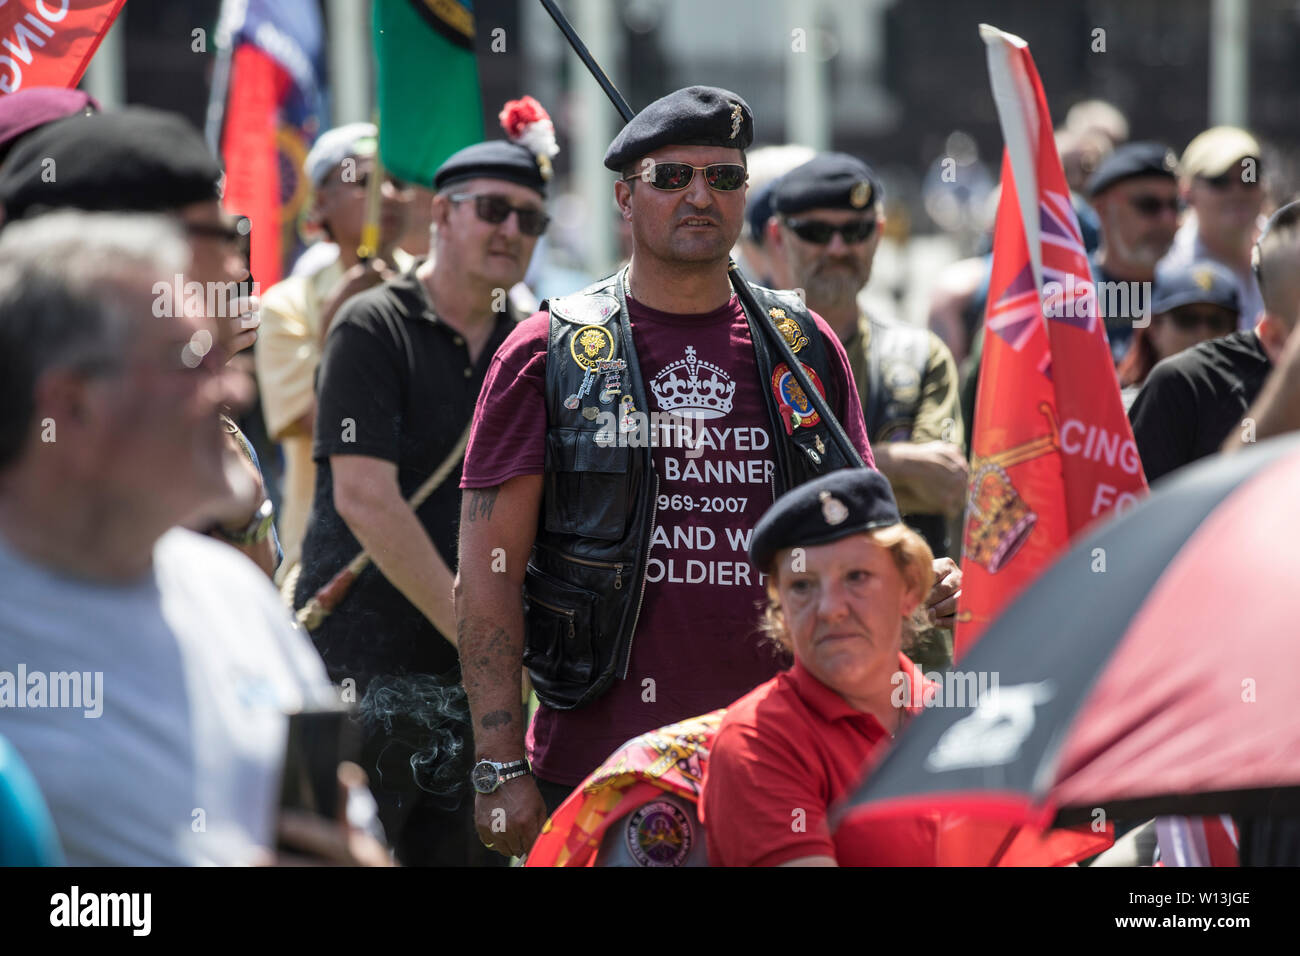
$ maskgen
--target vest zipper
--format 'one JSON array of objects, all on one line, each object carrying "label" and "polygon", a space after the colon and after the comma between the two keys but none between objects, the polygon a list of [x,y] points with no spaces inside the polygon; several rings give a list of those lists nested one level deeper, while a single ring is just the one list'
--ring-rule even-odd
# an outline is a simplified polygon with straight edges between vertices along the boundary
[{"label": "vest zipper", "polygon": [[564,560],[581,565],[606,569],[613,568],[616,573],[614,589],[622,589],[622,574],[625,564],[621,563],[601,561],[583,558],[575,556],[570,553],[541,543],[539,546],[560,555]]},{"label": "vest zipper", "polygon": [[535,604],[564,615],[568,618],[568,624],[569,638],[573,640],[576,636],[575,617],[575,611],[569,609],[565,609],[541,600],[530,597],[529,602]]},{"label": "vest zipper", "polygon": [[648,558],[653,545],[653,537],[657,515],[657,506],[659,479],[657,472],[654,473],[655,481],[652,499],[652,510],[646,549],[643,561],[643,569],[641,577],[641,589],[631,631],[629,637],[626,654],[620,675],[620,679],[626,679],[630,663],[631,652],[639,617],[643,602],[646,585],[646,577],[648,573]]}]

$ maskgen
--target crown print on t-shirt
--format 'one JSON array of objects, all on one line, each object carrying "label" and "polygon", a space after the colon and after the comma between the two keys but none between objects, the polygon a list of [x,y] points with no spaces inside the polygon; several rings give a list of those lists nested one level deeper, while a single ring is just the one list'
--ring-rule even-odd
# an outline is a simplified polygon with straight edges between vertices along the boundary
[{"label": "crown print on t-shirt", "polygon": [[699,359],[693,346],[686,346],[685,358],[664,367],[649,384],[660,409],[684,416],[708,419],[721,417],[731,412],[736,385],[722,368],[710,362]]}]

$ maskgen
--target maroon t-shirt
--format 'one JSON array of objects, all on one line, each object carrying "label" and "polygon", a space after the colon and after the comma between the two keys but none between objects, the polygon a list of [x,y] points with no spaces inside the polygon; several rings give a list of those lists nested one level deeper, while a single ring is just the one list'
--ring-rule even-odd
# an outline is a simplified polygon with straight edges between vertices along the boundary
[{"label": "maroon t-shirt", "polygon": [[[651,450],[659,481],[658,504],[642,608],[633,641],[628,674],[594,702],[578,710],[558,711],[541,705],[528,734],[528,751],[538,777],[574,787],[620,745],[640,733],[728,705],[779,672],[778,659],[758,630],[764,583],[748,562],[747,551],[753,527],[773,501],[773,439],[761,390],[775,387],[759,379],[748,323],[735,296],[725,306],[706,314],[681,315],[658,312],[629,299],[631,325],[651,412],[693,411],[680,430],[659,430],[666,439]],[[545,375],[549,315],[543,311],[518,324],[495,355],[480,394],[461,481],[462,488],[492,487],[516,476],[544,473],[546,416]],[[825,321],[815,316],[816,326],[831,349],[830,372],[840,380],[825,392],[849,398],[848,409],[835,409],[849,437],[869,465],[874,466],[857,392],[843,347]]]}]

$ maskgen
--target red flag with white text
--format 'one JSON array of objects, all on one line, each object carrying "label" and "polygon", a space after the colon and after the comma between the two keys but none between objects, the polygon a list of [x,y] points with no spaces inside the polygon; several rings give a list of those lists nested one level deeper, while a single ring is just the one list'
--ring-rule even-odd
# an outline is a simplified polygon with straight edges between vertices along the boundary
[{"label": "red flag with white text", "polygon": [[[1082,237],[1055,144],[1045,94],[1025,41],[981,24],[1001,127],[1006,140],[974,428],[963,568],[964,579],[955,638],[957,655],[964,653],[1005,605],[1040,573],[1086,525],[1116,509],[1132,505],[1145,492],[1146,482],[1121,397]],[[1106,555],[1098,555],[1096,571],[1104,572]]]},{"label": "red flag with white text", "polygon": [[99,45],[126,0],[9,0],[0,4],[0,95],[40,86],[69,88],[76,86]]}]

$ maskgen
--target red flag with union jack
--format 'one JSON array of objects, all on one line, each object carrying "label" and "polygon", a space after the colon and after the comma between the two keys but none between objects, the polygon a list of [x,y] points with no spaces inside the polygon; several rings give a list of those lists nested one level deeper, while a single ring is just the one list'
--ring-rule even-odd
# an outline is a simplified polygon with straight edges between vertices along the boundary
[{"label": "red flag with union jack", "polygon": [[1114,509],[1134,503],[1147,487],[1122,400],[1082,238],[1055,144],[1045,95],[1026,42],[1019,38],[981,24],[1001,127],[1006,142],[972,444],[971,478],[965,533],[964,579],[955,638],[957,655],[969,648],[1008,601],[1034,579],[1083,527]]}]

